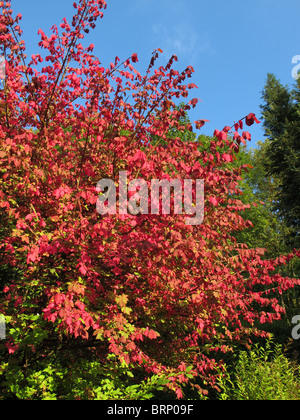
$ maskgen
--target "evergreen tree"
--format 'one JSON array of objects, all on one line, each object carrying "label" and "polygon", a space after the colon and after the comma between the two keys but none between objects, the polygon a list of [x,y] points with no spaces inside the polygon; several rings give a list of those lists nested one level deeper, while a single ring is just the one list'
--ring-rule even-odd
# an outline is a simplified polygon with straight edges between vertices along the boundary
[{"label": "evergreen tree", "polygon": [[270,175],[277,179],[278,185],[277,198],[274,202],[274,208],[292,230],[287,241],[295,246],[299,246],[300,240],[299,230],[300,222],[300,90],[300,81],[292,90],[287,87],[282,85],[278,79],[272,74],[268,74],[267,80],[262,94],[262,98],[264,102],[261,106],[265,135],[270,139],[266,151],[266,160],[265,165],[267,170]]}]

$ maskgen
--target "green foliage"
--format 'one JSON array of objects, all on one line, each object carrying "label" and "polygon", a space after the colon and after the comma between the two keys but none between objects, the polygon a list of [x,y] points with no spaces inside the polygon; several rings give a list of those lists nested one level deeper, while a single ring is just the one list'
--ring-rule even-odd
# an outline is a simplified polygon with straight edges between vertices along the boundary
[{"label": "green foliage", "polygon": [[62,335],[46,327],[46,322],[41,314],[29,314],[25,312],[26,304],[23,313],[16,320],[6,315],[6,326],[9,342],[13,339],[13,346],[8,343],[8,347],[13,350],[7,358],[7,340],[0,340],[0,400],[20,399],[27,400],[143,400],[152,398],[156,392],[167,392],[168,375],[150,375],[146,377],[144,372],[121,362],[117,356],[112,354],[100,357],[101,351],[99,347],[99,342],[87,343],[78,338],[76,341],[63,339]]},{"label": "green foliage", "polygon": [[12,357],[9,363],[0,362],[0,384],[1,394],[0,399],[4,400],[11,399],[34,400],[145,400],[150,399],[158,392],[166,391],[167,375],[154,375],[145,379],[141,376],[141,372],[135,371],[125,364],[120,363],[114,355],[110,355],[105,362],[90,358],[91,354],[87,351],[76,355],[68,350],[63,353],[54,355],[48,358],[37,360],[31,364],[26,364],[22,366]]},{"label": "green foliage", "polygon": [[[234,165],[248,164],[254,167],[242,175],[243,179],[240,183],[240,188],[243,194],[239,199],[245,204],[249,204],[249,208],[244,211],[242,215],[244,219],[250,220],[253,226],[245,230],[236,232],[234,235],[239,243],[245,243],[250,248],[258,248],[267,249],[263,259],[276,258],[281,255],[287,254],[292,251],[293,247],[292,245],[294,236],[293,230],[275,209],[278,204],[278,192],[280,189],[280,184],[278,178],[270,174],[266,167],[268,162],[270,162],[268,152],[270,145],[270,140],[266,139],[265,141],[259,141],[256,148],[250,149],[244,147],[237,156],[237,160]],[[296,288],[277,296],[281,303],[286,308],[286,314],[283,321],[286,336],[290,336],[290,321],[293,316],[299,312],[300,307],[299,292],[299,288]],[[296,278],[300,278],[300,259],[296,257],[276,270],[283,276]],[[275,334],[276,330],[272,330],[270,326],[270,330]],[[278,330],[282,335],[282,327]]]},{"label": "green foliage", "polygon": [[277,202],[275,203],[274,208],[286,222],[287,226],[293,228],[293,235],[290,235],[290,244],[296,248],[300,242],[299,232],[300,222],[300,113],[300,106],[299,93],[300,85],[298,81],[294,89],[290,90],[287,86],[283,86],[277,78],[272,74],[268,74],[267,80],[262,94],[263,104],[261,107],[264,123],[265,133],[269,140],[266,150],[266,157],[265,166],[269,174],[278,180]]},{"label": "green foliage", "polygon": [[282,347],[279,345],[273,345],[271,341],[268,341],[265,348],[258,345],[254,346],[252,350],[246,351],[240,351],[238,360],[235,366],[225,366],[225,371],[221,377],[219,385],[222,390],[218,398],[222,400],[300,400],[300,369],[282,353]]},{"label": "green foliage", "polygon": [[270,258],[276,257],[291,250],[286,246],[286,240],[290,233],[290,229],[286,225],[283,220],[279,218],[277,213],[272,210],[277,200],[276,196],[278,189],[278,181],[268,174],[265,168],[265,163],[267,159],[266,150],[269,145],[269,141],[257,142],[257,148],[248,150],[245,146],[238,155],[236,165],[247,164],[251,165],[252,169],[242,175],[243,179],[240,184],[240,188],[243,194],[240,199],[244,204],[248,204],[249,208],[243,214],[243,218],[250,220],[254,226],[239,232],[235,235],[240,243],[245,243],[251,248],[259,247],[267,249],[267,256]]}]

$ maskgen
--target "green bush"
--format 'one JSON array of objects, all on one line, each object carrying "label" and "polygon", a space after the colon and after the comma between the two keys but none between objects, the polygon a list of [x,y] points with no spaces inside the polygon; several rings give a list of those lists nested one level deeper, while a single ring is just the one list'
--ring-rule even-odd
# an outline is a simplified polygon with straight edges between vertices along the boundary
[{"label": "green bush", "polygon": [[222,390],[218,399],[227,400],[300,400],[300,367],[286,357],[284,354],[281,346],[277,344],[273,346],[271,341],[268,341],[265,348],[255,345],[251,351],[240,351],[237,363],[233,367],[225,366],[225,371],[221,377],[219,385]]},{"label": "green bush", "polygon": [[18,399],[23,400],[147,400],[153,398],[154,393],[166,391],[167,377],[155,375],[149,378],[145,378],[136,371],[135,376],[125,363],[121,364],[115,356],[110,356],[106,363],[99,361],[88,360],[87,354],[75,359],[69,353],[73,365],[68,364],[66,358],[54,356],[49,360],[40,360],[32,366],[17,366],[12,358],[9,368],[5,363],[0,363],[0,400]]}]

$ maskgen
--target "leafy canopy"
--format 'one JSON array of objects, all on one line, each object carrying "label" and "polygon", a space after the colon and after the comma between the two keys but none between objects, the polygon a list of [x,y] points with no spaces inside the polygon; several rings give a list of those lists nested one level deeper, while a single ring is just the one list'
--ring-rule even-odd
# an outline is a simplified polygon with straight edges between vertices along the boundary
[{"label": "leafy canopy", "polygon": [[[198,98],[191,99],[183,109],[176,108],[174,100],[186,98],[195,85],[188,82],[194,71],[189,65],[182,73],[173,68],[178,58],[174,55],[165,66],[156,66],[161,50],[154,51],[145,75],[140,74],[133,65],[138,61],[137,53],[122,62],[118,57],[107,69],[93,53],[94,44],[83,47],[83,40],[106,9],[105,0],[81,0],[74,4],[74,16],[70,23],[64,18],[59,27],[53,25],[51,36],[39,30],[41,51],[27,60],[20,25],[21,15],[13,16],[9,3],[0,2],[3,12],[0,18],[0,44],[6,60],[6,74],[0,94],[0,156],[1,262],[5,267],[5,279],[1,278],[0,310],[7,318],[7,340],[0,342],[3,395],[24,398],[99,398],[107,396],[106,379],[113,395],[128,397],[127,387],[121,385],[126,378],[124,363],[140,387],[135,391],[148,393],[155,384],[167,388],[180,399],[187,384],[200,392],[205,385],[215,385],[215,352],[230,352],[235,343],[250,343],[252,334],[266,335],[255,327],[255,322],[268,323],[280,318],[285,309],[269,294],[274,288],[279,291],[294,287],[299,281],[274,274],[272,270],[293,258],[297,251],[273,260],[262,260],[263,251],[237,242],[233,234],[252,225],[239,214],[248,206],[232,196],[239,193],[239,182],[247,164],[235,169],[231,165],[241,146],[252,137],[242,126],[258,122],[254,114],[250,114],[231,127],[215,131],[213,141],[185,142],[178,136],[170,137],[170,130],[186,131],[180,120],[188,110],[197,105]],[[203,179],[205,184],[205,217],[202,225],[190,226],[185,223],[186,214],[137,215],[123,214],[100,216],[96,210],[98,180],[109,178],[115,180],[120,170],[126,170],[129,180],[140,178],[150,183],[151,179]],[[92,385],[84,391],[75,380],[80,378]],[[74,388],[73,395],[64,379],[66,371]],[[200,119],[195,125],[200,128],[206,121]],[[161,140],[151,144],[154,135]]]}]

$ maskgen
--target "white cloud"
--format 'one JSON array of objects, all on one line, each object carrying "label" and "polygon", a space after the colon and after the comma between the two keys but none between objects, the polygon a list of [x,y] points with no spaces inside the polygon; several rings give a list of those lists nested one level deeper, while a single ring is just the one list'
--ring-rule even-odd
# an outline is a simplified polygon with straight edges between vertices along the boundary
[{"label": "white cloud", "polygon": [[159,48],[163,50],[165,59],[169,59],[173,54],[177,55],[179,60],[183,60],[192,64],[203,54],[214,55],[215,51],[211,43],[209,33],[201,33],[198,24],[198,20],[195,21],[193,14],[193,4],[199,0],[190,0],[186,4],[180,0],[130,0],[129,5],[129,13],[137,17],[139,16],[147,19],[144,26],[148,28],[151,34],[151,45],[154,49]]},{"label": "white cloud", "polygon": [[207,34],[200,34],[186,22],[184,22],[172,27],[167,27],[160,23],[153,24],[152,29],[154,36],[154,40],[157,44],[157,47],[162,49],[168,58],[173,54],[177,55],[179,59],[188,59],[193,62],[202,54],[214,54],[214,51],[211,45],[209,37]]}]

